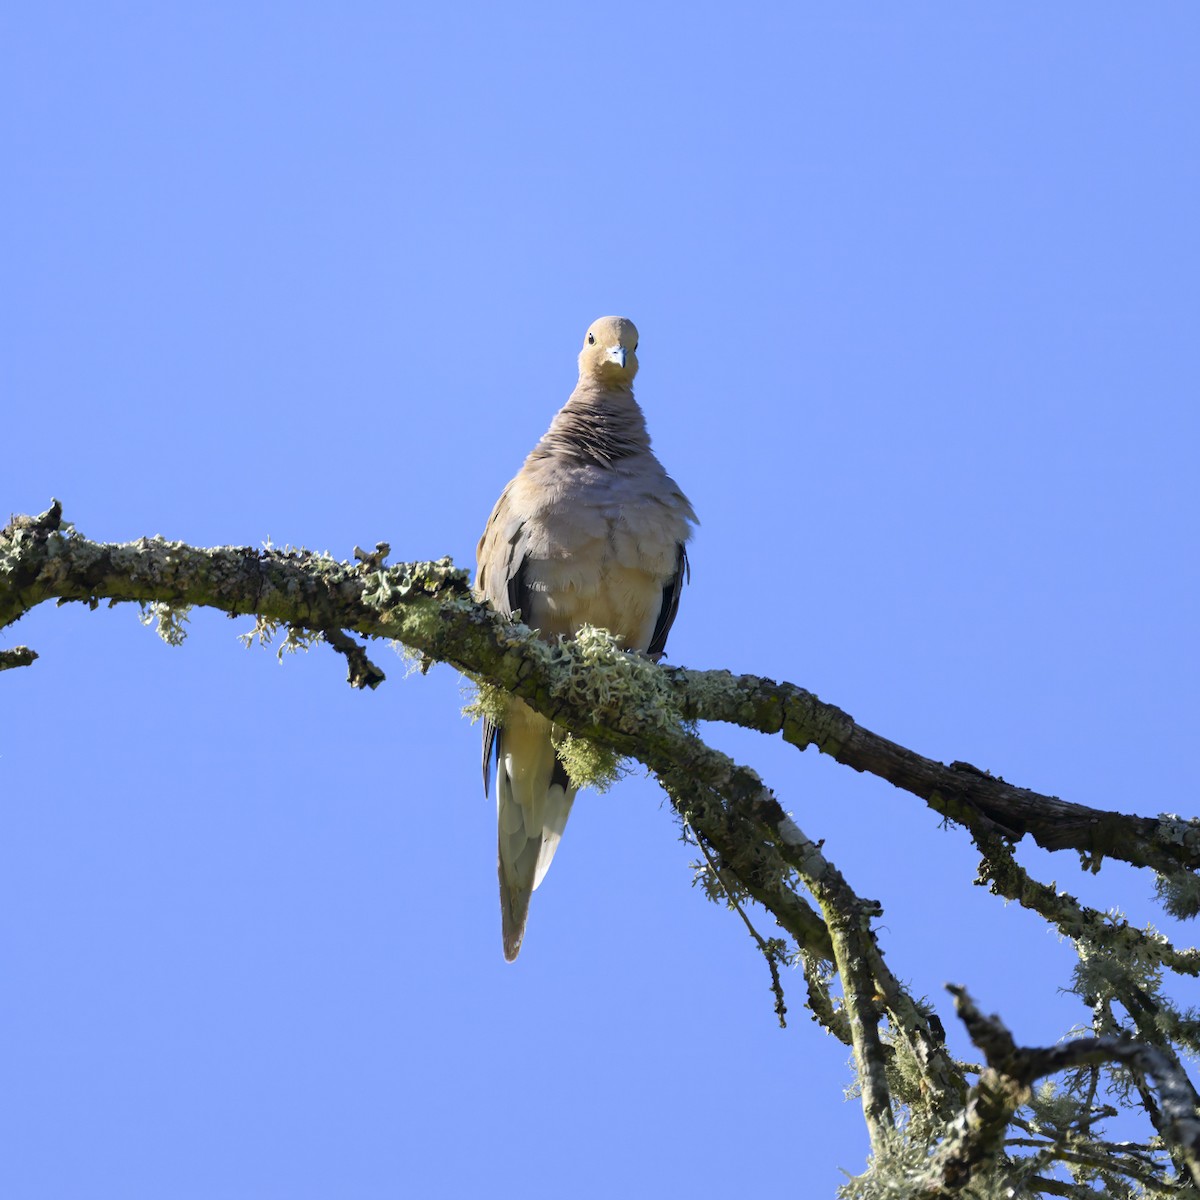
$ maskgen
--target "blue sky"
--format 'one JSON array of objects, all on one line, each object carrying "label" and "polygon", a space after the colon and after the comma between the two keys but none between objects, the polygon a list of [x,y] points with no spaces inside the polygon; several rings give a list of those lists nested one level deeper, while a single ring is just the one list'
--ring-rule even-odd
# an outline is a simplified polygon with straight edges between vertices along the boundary
[{"label": "blue sky", "polygon": [[[111,541],[158,533],[202,544],[299,544],[338,555],[387,539],[396,559],[450,555],[466,566],[493,501],[571,389],[582,331],[598,314],[627,313],[641,328],[639,392],[659,454],[702,518],[670,659],[793,680],[912,748],[1098,807],[1194,813],[1200,273],[1199,16],[1193,5],[727,6],[108,5],[9,5],[0,16],[2,507],[32,513],[57,496],[83,533]],[[826,1196],[866,1152],[843,1049],[807,1021],[794,977],[791,1028],[775,1028],[766,971],[737,918],[702,902],[664,797],[643,775],[579,802],[514,967],[501,958],[492,806],[479,794],[477,730],[460,718],[461,680],[446,667],[414,678],[381,646],[388,683],[373,695],[352,694],[331,651],[277,661],[236,641],[248,623],[197,612],[186,647],[169,650],[126,609],[39,609],[2,638],[40,651],[35,667],[0,677],[1,1192],[20,1197],[222,1198],[750,1195],[778,1186]],[[1073,955],[1035,920],[974,888],[971,848],[910,796],[764,738],[713,728],[711,740],[756,767],[862,894],[881,899],[888,962],[921,995],[961,982],[1027,1041],[1051,1041],[1087,1014],[1059,991]],[[1029,868],[1100,905],[1157,921],[1147,877],[1025,850]]]}]

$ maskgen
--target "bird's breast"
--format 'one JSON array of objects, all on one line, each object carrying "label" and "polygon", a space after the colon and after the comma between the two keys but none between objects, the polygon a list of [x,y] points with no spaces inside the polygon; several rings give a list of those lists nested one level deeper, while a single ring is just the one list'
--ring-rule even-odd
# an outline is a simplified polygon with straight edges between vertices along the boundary
[{"label": "bird's breast", "polygon": [[529,588],[530,608],[529,623],[547,636],[572,635],[585,623],[604,628],[621,639],[628,648],[642,650],[648,648],[662,603],[664,582],[658,574],[635,566],[622,566],[610,556],[591,561],[573,558],[541,561],[528,564],[526,577]]},{"label": "bird's breast", "polygon": [[529,623],[549,636],[574,634],[584,623],[604,628],[621,638],[629,649],[647,649],[663,602],[663,590],[675,573],[678,541],[685,535],[671,523],[638,522],[635,514],[592,514],[597,520],[581,522],[577,511],[570,522],[558,527],[552,522],[545,532],[543,553],[529,553],[523,571],[530,602]]},{"label": "bird's breast", "polygon": [[663,590],[677,570],[678,545],[689,538],[690,505],[651,455],[619,472],[587,466],[561,470],[542,481],[542,487],[514,497],[515,507],[529,513],[521,527],[523,549],[522,578],[530,601],[523,619],[546,636],[571,635],[584,623],[608,629],[633,649],[647,649],[663,603]]}]

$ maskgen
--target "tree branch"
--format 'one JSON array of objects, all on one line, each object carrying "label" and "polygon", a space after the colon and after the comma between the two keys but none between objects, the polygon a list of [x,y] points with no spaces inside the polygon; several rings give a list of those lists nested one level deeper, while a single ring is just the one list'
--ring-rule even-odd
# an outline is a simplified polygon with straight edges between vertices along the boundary
[{"label": "tree branch", "polygon": [[[571,657],[529,653],[540,644],[524,627],[511,627],[472,599],[466,575],[446,559],[381,568],[378,552],[354,566],[302,551],[224,547],[200,549],[155,538],[124,544],[93,543],[62,523],[59,502],[37,518],[17,517],[0,534],[0,629],[46,599],[132,601],[211,606],[233,614],[251,612],[314,630],[345,629],[367,636],[390,637],[522,696],[535,708],[560,686]],[[1148,818],[1092,808],[1015,786],[963,762],[942,765],[861,727],[845,712],[797,686],[749,675],[664,667],[655,687],[641,689],[643,702],[664,698],[682,718],[729,722],[782,737],[802,750],[811,745],[857,771],[871,773],[923,799],[933,810],[978,832],[1018,840],[1027,834],[1047,850],[1074,849],[1097,863],[1108,856],[1169,874],[1200,869],[1200,823],[1167,816]],[[785,813],[769,806],[760,814],[780,837]],[[759,789],[744,778],[730,777],[743,795]],[[556,710],[567,725],[567,705]]]},{"label": "tree branch", "polygon": [[857,771],[873,774],[924,800],[936,812],[977,832],[1002,836],[1017,842],[1027,834],[1046,850],[1073,849],[1090,858],[1093,870],[1105,856],[1168,873],[1200,870],[1200,823],[1166,815],[1152,819],[1093,808],[1015,786],[964,761],[943,765],[859,726],[848,714],[802,688],[753,675],[734,676],[728,672],[667,668],[667,674],[682,692],[681,710],[688,719],[723,721],[770,734],[777,733],[802,750],[812,746]]}]

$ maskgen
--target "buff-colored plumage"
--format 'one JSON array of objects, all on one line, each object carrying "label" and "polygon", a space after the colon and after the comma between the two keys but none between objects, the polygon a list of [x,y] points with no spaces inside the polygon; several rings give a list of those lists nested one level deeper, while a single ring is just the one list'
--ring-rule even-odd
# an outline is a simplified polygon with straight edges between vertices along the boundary
[{"label": "buff-colored plumage", "polygon": [[[505,615],[520,610],[521,619],[547,639],[572,634],[584,623],[609,629],[628,649],[661,655],[675,614],[687,562],[684,547],[696,519],[689,502],[652,453],[643,415],[633,396],[632,383],[637,371],[638,329],[626,318],[605,316],[589,327],[579,359],[580,376],[575,390],[497,502],[478,545],[476,593]],[[558,847],[575,795],[551,743],[551,723],[515,698],[509,702],[502,727],[484,726],[484,777],[486,790],[493,743],[497,767],[498,859],[505,958],[512,962],[520,950],[532,891],[540,884]]]}]

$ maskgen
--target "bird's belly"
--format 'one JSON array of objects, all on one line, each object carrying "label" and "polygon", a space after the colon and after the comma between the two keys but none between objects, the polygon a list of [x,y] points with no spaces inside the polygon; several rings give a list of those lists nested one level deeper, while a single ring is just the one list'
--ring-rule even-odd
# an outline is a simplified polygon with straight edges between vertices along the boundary
[{"label": "bird's belly", "polygon": [[531,612],[526,620],[544,636],[572,635],[585,623],[607,629],[631,649],[644,650],[649,646],[663,601],[664,580],[660,574],[634,566],[624,566],[608,558],[588,563],[586,559],[577,558],[529,564],[535,568],[527,572]]}]

